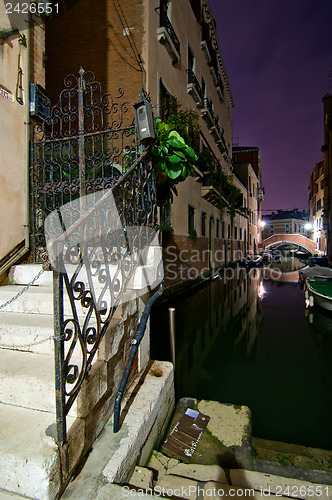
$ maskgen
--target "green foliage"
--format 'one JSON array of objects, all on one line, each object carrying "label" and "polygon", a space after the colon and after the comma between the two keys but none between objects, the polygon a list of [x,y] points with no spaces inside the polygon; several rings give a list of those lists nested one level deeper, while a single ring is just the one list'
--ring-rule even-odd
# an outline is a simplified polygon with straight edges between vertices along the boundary
[{"label": "green foliage", "polygon": [[156,127],[157,139],[151,150],[153,163],[157,171],[167,173],[168,177],[173,180],[177,179],[180,181],[184,180],[191,172],[194,164],[197,160],[197,156],[192,148],[186,144],[183,138],[173,127],[173,126],[158,119],[156,121]]},{"label": "green foliage", "polygon": [[173,96],[169,95],[163,104],[162,107],[164,111],[162,116],[164,122],[168,124],[182,136],[184,140],[189,146],[193,146],[193,138],[200,130],[199,120],[199,116],[197,112],[193,110],[185,110],[181,109],[181,105],[177,99]]},{"label": "green foliage", "polygon": [[177,194],[176,188],[176,184],[186,179],[192,171],[194,165],[197,160],[197,156],[193,149],[188,145],[178,131],[174,130],[174,126],[157,119],[156,122],[156,140],[151,149],[151,154],[152,162],[156,171],[163,174],[167,177],[166,181],[162,185],[158,186],[158,205],[167,204],[172,198],[172,193]]},{"label": "green foliage", "polygon": [[165,247],[168,245],[168,244],[172,239],[174,232],[172,225],[166,222],[161,222],[160,225],[161,232],[162,238],[162,246]]},{"label": "green foliage", "polygon": [[209,149],[203,149],[198,155],[198,166],[202,172],[207,172],[211,173],[217,170],[218,166],[218,162],[216,158],[213,154]]},{"label": "green foliage", "polygon": [[[220,167],[215,170],[211,170],[207,175],[208,177],[208,183],[216,187],[220,194],[220,209],[222,213],[223,208],[228,207],[228,212],[233,222],[236,212],[236,210],[242,207],[242,194],[240,189],[233,184],[233,180],[231,175],[226,175]],[[226,203],[223,199],[227,200],[227,205]],[[211,165],[214,167],[214,164]]]},{"label": "green foliage", "polygon": [[193,228],[191,228],[189,232],[189,235],[191,239],[196,240],[197,238],[197,233],[195,229]]},{"label": "green foliage", "polygon": [[232,180],[231,176],[228,176],[229,179],[228,184],[226,188],[226,196],[229,203],[228,210],[231,219],[232,222],[235,216],[236,210],[237,209],[241,208],[242,194],[240,190],[240,189],[235,186],[232,182]]}]

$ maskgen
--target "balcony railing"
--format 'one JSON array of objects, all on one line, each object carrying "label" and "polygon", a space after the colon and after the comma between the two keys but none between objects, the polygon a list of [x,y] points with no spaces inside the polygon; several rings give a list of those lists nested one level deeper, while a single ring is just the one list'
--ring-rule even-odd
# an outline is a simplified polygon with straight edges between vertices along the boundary
[{"label": "balcony railing", "polygon": [[194,72],[188,68],[187,72],[188,76],[188,83],[187,87],[188,93],[190,93],[195,101],[197,106],[201,107],[204,99],[203,92],[201,87]]},{"label": "balcony railing", "polygon": [[213,126],[214,122],[214,118],[213,105],[211,100],[206,97],[203,100],[202,115],[208,125]]},{"label": "balcony railing", "polygon": [[172,59],[172,63],[175,64],[179,60],[180,56],[180,42],[176,34],[171,22],[168,17],[166,12],[161,8],[160,15],[160,27],[157,32],[159,41],[164,44]]},{"label": "balcony railing", "polygon": [[227,151],[225,138],[224,135],[224,131],[222,130],[220,134],[219,140],[218,142],[218,146],[221,152],[225,152]]},{"label": "balcony railing", "polygon": [[202,37],[201,46],[206,58],[208,64],[212,63],[211,62],[211,56],[213,49],[211,41],[209,27],[207,23],[203,21],[202,26]]},{"label": "balcony railing", "polygon": [[216,88],[217,86],[217,91],[221,100],[224,98],[224,86],[220,75],[219,73],[217,77],[217,81]]}]

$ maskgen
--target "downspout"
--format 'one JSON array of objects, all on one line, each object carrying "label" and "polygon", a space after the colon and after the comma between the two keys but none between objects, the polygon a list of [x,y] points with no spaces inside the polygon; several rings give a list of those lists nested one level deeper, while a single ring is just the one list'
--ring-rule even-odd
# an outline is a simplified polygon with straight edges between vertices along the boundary
[{"label": "downspout", "polygon": [[25,171],[26,179],[25,177],[26,195],[26,204],[25,208],[26,210],[25,233],[25,245],[22,251],[20,256],[24,255],[28,251],[30,247],[30,198],[29,194],[30,188],[30,84],[30,38],[30,24],[31,20],[30,13],[28,13],[27,18],[27,23],[28,25],[26,39],[27,39],[26,60],[26,100],[26,120],[25,124],[26,128],[26,167]]}]

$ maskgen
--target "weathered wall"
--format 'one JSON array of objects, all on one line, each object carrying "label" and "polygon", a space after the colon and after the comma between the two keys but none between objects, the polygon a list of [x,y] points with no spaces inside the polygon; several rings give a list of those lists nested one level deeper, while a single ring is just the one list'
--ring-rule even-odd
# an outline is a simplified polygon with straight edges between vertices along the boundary
[{"label": "weathered wall", "polygon": [[[27,109],[29,105],[28,101],[27,60],[27,48],[19,42],[20,33],[15,33],[4,39],[0,39],[0,152],[0,184],[1,188],[0,205],[0,211],[2,215],[0,223],[0,259],[25,239],[27,216],[26,202],[27,196],[27,174],[28,170],[27,161],[26,133]],[[0,4],[0,29],[4,31],[18,28],[13,26],[9,17],[5,11],[5,3]],[[22,72],[22,78],[23,100],[20,104],[17,100],[16,95],[20,68]]]}]

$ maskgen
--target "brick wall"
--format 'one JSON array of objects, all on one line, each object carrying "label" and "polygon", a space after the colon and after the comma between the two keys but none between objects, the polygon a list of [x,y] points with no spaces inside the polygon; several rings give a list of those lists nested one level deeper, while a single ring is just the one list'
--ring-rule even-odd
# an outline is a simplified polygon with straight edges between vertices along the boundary
[{"label": "brick wall", "polygon": [[45,69],[44,64],[45,42],[45,26],[40,18],[32,15],[31,18],[30,41],[30,82],[37,83],[45,88]]},{"label": "brick wall", "polygon": [[47,53],[46,70],[46,87],[52,98],[52,102],[56,104],[60,91],[64,88],[63,81],[68,74],[76,74],[81,66],[87,71],[92,71],[97,79],[101,84],[104,92],[111,93],[115,98],[120,87],[124,89],[126,100],[132,103],[138,101],[138,95],[142,85],[142,76],[129,41],[134,48],[133,39],[128,36],[124,35],[124,28],[129,28],[137,49],[141,53],[143,25],[143,7],[141,2],[130,0],[121,0],[122,11],[116,9],[112,0],[99,0],[95,2],[88,0],[81,0],[72,9],[47,22],[46,29],[46,49]]},{"label": "brick wall", "polygon": [[164,278],[165,286],[170,286],[185,280],[189,280],[197,278],[199,274],[209,272],[212,264],[212,268],[218,268],[226,264],[231,261],[238,261],[244,258],[246,254],[245,245],[243,241],[228,240],[222,239],[215,239],[213,251],[209,249],[209,242],[208,238],[198,238],[195,240],[189,237],[175,235],[169,243],[163,250]]}]

